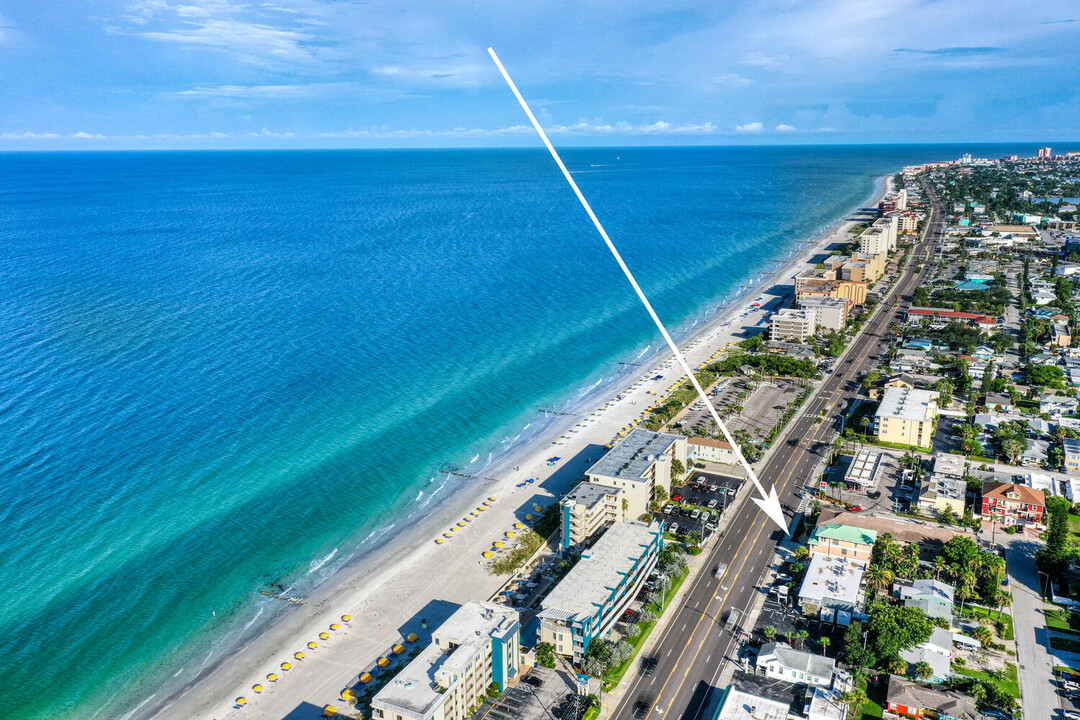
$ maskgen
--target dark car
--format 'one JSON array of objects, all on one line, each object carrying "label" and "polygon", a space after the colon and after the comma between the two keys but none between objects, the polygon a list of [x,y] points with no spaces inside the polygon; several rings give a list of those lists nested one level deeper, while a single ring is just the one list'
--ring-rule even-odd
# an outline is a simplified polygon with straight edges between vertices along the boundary
[{"label": "dark car", "polygon": [[524,675],[521,680],[521,681],[533,686],[534,687],[538,688],[543,687],[544,681],[538,677],[531,675]]},{"label": "dark car", "polygon": [[647,657],[642,659],[641,670],[642,674],[646,676],[652,676],[655,670],[658,662],[657,657]]}]

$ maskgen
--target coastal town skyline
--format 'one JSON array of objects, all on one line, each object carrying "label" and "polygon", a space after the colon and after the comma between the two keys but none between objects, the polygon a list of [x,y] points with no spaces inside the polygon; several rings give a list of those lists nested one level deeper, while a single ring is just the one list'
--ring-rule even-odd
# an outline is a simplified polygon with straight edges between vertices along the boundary
[{"label": "coastal town skyline", "polygon": [[658,13],[650,4],[544,5],[510,10],[483,2],[460,9],[435,3],[404,8],[313,0],[289,3],[242,4],[225,0],[108,2],[61,13],[40,4],[0,4],[0,56],[4,57],[6,90],[0,102],[0,150],[534,146],[531,130],[505,101],[499,79],[483,51],[490,43],[499,50],[546,129],[559,145],[734,145],[1006,141],[1060,143],[1077,135],[1080,99],[1073,90],[1080,71],[1069,59],[1080,25],[1067,2],[995,7],[991,13],[971,2],[873,4],[853,1],[724,5],[681,3]]}]

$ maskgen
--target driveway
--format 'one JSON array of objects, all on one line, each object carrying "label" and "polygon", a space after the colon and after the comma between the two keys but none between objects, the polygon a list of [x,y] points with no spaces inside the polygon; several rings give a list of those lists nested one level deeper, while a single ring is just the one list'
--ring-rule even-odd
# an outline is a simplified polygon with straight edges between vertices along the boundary
[{"label": "driveway", "polygon": [[1050,653],[1048,637],[1043,613],[1044,603],[1039,593],[1039,580],[1033,557],[1040,544],[1026,538],[998,534],[998,542],[1005,546],[1007,565],[1013,602],[1012,610],[1019,663],[1019,677],[1024,715],[1028,720],[1048,720],[1058,717],[1062,699],[1053,683],[1054,658]]}]

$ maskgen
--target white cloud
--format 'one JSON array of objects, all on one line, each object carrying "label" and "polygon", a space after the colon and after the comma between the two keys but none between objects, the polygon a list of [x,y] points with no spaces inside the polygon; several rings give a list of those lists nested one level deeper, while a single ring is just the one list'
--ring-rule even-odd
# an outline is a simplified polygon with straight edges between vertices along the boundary
[{"label": "white cloud", "polygon": [[0,133],[0,139],[15,140],[40,140],[55,139],[61,137],[58,133],[40,133],[27,131],[22,133],[10,132]]},{"label": "white cloud", "polygon": [[105,135],[88,133],[81,131],[73,133],[70,137],[74,138],[83,139],[105,139]]},{"label": "white cloud", "polygon": [[735,131],[738,133],[759,133],[763,131],[764,127],[762,122],[753,122],[736,126]]},{"label": "white cloud", "polygon": [[776,126],[775,131],[779,133],[792,132],[796,131],[796,128],[793,126],[785,124],[780,124]]},{"label": "white cloud", "polygon": [[749,86],[753,84],[753,80],[736,73],[729,73],[720,75],[712,79],[712,83],[719,86],[731,88],[737,88]]}]

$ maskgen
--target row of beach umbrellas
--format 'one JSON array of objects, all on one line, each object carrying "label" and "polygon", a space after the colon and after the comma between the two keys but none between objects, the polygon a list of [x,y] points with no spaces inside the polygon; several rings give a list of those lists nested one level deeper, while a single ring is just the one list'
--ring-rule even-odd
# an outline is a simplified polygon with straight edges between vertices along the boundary
[{"label": "row of beach umbrellas", "polygon": [[[515,538],[518,532],[527,529],[526,525],[521,522],[515,522],[510,530],[505,531],[503,538],[492,542],[492,550],[485,550],[482,554],[484,558],[488,558],[493,557],[494,553],[506,546],[506,542]],[[532,510],[536,513],[540,513],[543,509],[541,505],[534,505]],[[534,520],[534,515],[530,513],[525,515],[525,520],[530,521]]]},{"label": "row of beach umbrellas", "polygon": [[450,528],[439,537],[435,538],[434,542],[438,545],[442,545],[455,537],[457,532],[466,527],[481,515],[480,513],[487,511],[498,498],[494,495],[489,497],[467,515]]}]

